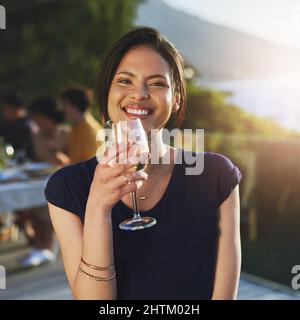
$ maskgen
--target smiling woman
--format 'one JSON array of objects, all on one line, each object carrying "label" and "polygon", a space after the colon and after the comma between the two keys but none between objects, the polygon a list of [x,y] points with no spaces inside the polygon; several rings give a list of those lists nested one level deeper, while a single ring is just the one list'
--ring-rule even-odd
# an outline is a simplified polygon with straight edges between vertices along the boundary
[{"label": "smiling woman", "polygon": [[[176,119],[175,126],[180,126],[185,115],[186,105],[186,93],[184,73],[184,63],[181,56],[173,45],[160,35],[151,34],[149,30],[154,30],[149,28],[140,29],[139,35],[136,31],[128,33],[127,36],[120,39],[111,47],[107,51],[98,74],[97,87],[99,105],[102,113],[104,123],[111,116],[109,113],[111,109],[107,108],[111,103],[118,107],[119,117],[125,119],[121,111],[127,111],[131,109],[129,113],[139,113],[146,112],[153,116],[158,110],[159,104],[157,100],[164,99],[164,104],[171,104],[171,110],[162,108],[165,113],[169,113],[160,127],[163,127],[169,118],[172,111],[176,111]],[[149,99],[146,98],[150,95],[154,97],[153,105],[149,105]],[[153,123],[151,128],[147,125],[146,131],[155,127]]]},{"label": "smiling woman", "polygon": [[[186,175],[186,168],[192,165],[180,160],[192,154],[165,144],[161,134],[173,111],[177,115],[177,126],[184,117],[186,103],[183,59],[173,45],[156,30],[149,28],[138,28],[120,38],[107,52],[102,62],[98,78],[97,89],[103,120],[110,119],[113,123],[139,117],[146,132],[151,143],[152,156],[159,159],[159,164],[148,163],[146,172],[137,171],[129,174],[128,169],[132,164],[110,163],[112,159],[124,157],[136,147],[131,144],[120,144],[112,151],[108,149],[98,164],[96,158],[60,169],[49,179],[45,192],[49,205],[52,222],[60,242],[66,272],[73,295],[79,299],[235,299],[237,290],[240,269],[239,198],[238,186],[241,176],[237,167],[227,158],[219,154],[205,152],[198,155],[204,160],[204,171],[198,175]],[[119,223],[129,216],[132,210],[129,195],[137,191],[141,211],[159,221],[152,228],[136,231],[119,230]]]},{"label": "smiling woman", "polygon": [[[172,101],[173,97],[172,80],[170,77],[170,69],[166,61],[154,50],[144,46],[139,46],[132,49],[124,56],[119,65],[109,91],[108,100],[108,112],[109,116],[113,122],[117,122],[123,120],[135,118],[139,118],[143,119],[144,128],[147,132],[158,127],[163,127],[168,120],[172,111],[173,105]],[[121,70],[131,70],[131,72]]]}]

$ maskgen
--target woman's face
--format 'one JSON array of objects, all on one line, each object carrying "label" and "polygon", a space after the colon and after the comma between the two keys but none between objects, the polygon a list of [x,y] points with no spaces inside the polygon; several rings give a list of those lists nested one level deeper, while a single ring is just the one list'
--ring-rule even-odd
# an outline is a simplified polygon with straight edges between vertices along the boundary
[{"label": "woman's face", "polygon": [[144,128],[147,132],[154,128],[160,128],[164,126],[171,114],[175,99],[173,93],[173,87],[170,67],[164,58],[153,49],[143,46],[139,46],[128,51],[122,59],[113,78],[109,92],[108,99],[108,112],[110,119],[114,122],[131,119],[140,118],[143,124]]}]

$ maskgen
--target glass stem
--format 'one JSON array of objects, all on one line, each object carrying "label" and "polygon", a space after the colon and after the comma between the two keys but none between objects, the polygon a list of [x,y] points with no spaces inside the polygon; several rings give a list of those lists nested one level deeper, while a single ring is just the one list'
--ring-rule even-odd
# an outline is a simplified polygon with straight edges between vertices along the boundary
[{"label": "glass stem", "polygon": [[137,199],[136,192],[132,192],[130,193],[131,197],[132,203],[134,214],[134,219],[140,219],[141,217],[140,218],[140,213],[138,208]]}]

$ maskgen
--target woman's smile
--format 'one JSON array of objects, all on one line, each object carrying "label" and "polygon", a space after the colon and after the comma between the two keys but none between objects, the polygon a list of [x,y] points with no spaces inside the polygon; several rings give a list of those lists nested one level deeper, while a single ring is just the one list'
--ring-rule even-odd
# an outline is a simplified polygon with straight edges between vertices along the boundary
[{"label": "woman's smile", "polygon": [[141,120],[146,119],[154,113],[154,109],[151,107],[146,106],[139,104],[129,104],[124,107],[121,108],[122,110],[128,118],[133,119],[140,118]]}]

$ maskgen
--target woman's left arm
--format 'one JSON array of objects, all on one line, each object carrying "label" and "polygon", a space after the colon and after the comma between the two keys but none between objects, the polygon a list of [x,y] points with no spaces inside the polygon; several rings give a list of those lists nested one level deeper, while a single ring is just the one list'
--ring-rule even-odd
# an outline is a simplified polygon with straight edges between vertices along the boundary
[{"label": "woman's left arm", "polygon": [[240,214],[239,191],[239,186],[237,185],[228,198],[221,204],[220,209],[219,230],[220,232],[218,242],[218,247],[216,265],[214,286],[212,300],[236,300],[239,281],[241,264],[241,253],[240,230]]}]

